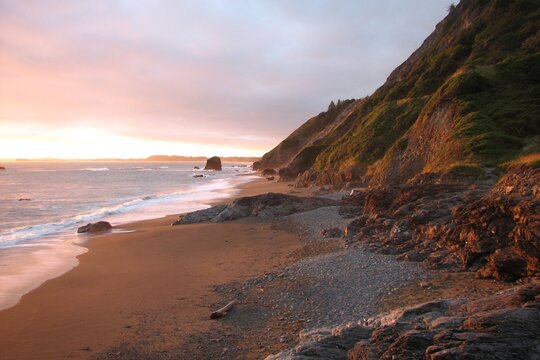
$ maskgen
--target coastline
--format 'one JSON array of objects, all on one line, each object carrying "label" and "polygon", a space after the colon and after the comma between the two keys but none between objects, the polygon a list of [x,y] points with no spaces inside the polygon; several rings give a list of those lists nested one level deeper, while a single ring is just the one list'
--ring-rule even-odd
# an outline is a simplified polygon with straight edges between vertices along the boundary
[{"label": "coastline", "polygon": [[[88,234],[76,234],[74,229],[67,232],[62,232],[53,236],[48,235],[52,240],[43,241],[38,244],[30,243],[23,247],[16,247],[0,249],[0,264],[1,268],[0,285],[0,311],[7,309],[17,304],[22,296],[37,288],[47,281],[62,275],[79,265],[78,257],[88,251],[87,243],[90,238]],[[243,186],[256,179],[256,174],[243,174],[234,176],[224,188],[210,191],[206,198],[199,204],[191,204],[197,208],[190,208],[190,211],[198,210],[201,204],[208,206],[229,201],[242,191]],[[146,213],[143,209],[142,217],[136,212],[124,214],[116,214],[109,218],[102,219],[113,223],[113,233],[121,232],[135,222],[157,220],[171,215],[155,217],[153,212]]]},{"label": "coastline", "polygon": [[[86,245],[90,250],[79,256],[79,265],[59,276],[49,280],[23,296],[17,305],[0,311],[0,352],[7,358],[20,359],[73,357],[84,358],[130,336],[133,322],[146,322],[152,307],[169,308],[191,329],[204,330],[209,309],[199,306],[202,298],[209,305],[216,299],[210,290],[211,285],[262,274],[283,263],[287,254],[299,247],[299,241],[293,234],[283,231],[275,231],[253,219],[231,224],[200,224],[177,227],[169,226],[176,215],[166,217],[123,224],[115,227],[132,231],[93,236]],[[265,192],[289,192],[287,183],[270,182],[261,178],[241,185],[236,195],[213,203],[227,202],[236,197],[247,196]],[[261,253],[273,255],[261,257]]]}]

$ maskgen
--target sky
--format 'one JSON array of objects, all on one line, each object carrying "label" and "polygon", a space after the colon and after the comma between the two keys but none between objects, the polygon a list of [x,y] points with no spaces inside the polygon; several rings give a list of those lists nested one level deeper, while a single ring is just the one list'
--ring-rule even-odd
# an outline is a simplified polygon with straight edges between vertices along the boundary
[{"label": "sky", "polygon": [[325,110],[331,100],[365,97],[383,84],[389,73],[416,49],[446,14],[451,0],[325,0],[212,1],[132,0],[0,0],[0,158],[30,158],[53,157],[63,158],[144,157],[154,154],[205,156],[259,156],[268,151],[309,118]]}]

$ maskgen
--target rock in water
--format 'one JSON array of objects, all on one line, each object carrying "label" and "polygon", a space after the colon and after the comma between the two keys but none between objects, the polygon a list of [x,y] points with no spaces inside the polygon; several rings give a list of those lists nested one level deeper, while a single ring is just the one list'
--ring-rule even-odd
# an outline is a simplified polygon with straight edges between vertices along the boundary
[{"label": "rock in water", "polygon": [[205,167],[204,170],[212,170],[221,171],[222,169],[221,160],[219,157],[215,156],[208,159]]},{"label": "rock in water", "polygon": [[192,177],[197,178],[202,178],[205,176],[201,174],[197,174]]},{"label": "rock in water", "polygon": [[6,168],[2,166],[0,166],[0,170],[6,170]]},{"label": "rock in water", "polygon": [[103,231],[110,230],[112,227],[110,223],[105,221],[98,221],[100,222],[93,223],[89,223],[86,225],[78,228],[77,233],[94,233]]}]

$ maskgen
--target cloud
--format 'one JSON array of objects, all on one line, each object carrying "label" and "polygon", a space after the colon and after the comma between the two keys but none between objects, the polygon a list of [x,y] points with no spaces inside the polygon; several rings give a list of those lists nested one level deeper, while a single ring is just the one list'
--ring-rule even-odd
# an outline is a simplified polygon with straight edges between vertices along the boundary
[{"label": "cloud", "polygon": [[418,46],[445,14],[448,1],[249,1],[107,1],[0,1],[0,122],[105,128],[118,135],[158,141],[180,141],[233,145],[246,148],[268,150],[308,118],[323,110],[331,99],[361,97],[372,92],[383,83],[389,72],[403,61]]}]

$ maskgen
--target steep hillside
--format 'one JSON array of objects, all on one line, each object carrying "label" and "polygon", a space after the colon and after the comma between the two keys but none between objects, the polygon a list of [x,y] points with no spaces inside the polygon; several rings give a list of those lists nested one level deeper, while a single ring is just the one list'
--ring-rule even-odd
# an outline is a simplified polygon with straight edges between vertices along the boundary
[{"label": "steep hillside", "polygon": [[524,155],[540,152],[540,0],[499,0],[495,1],[463,0],[458,5],[450,8],[447,17],[438,24],[435,30],[409,58],[391,73],[385,84],[368,97],[360,100],[344,102],[309,120],[255,164],[259,168],[283,168],[280,172],[284,178],[295,178],[300,175],[300,183],[341,183],[349,181],[365,181],[373,185],[401,184],[419,173],[435,171],[446,172],[456,168],[466,168],[473,173],[481,173],[485,168],[498,166]]}]

